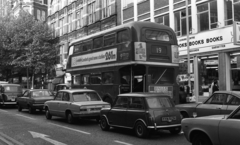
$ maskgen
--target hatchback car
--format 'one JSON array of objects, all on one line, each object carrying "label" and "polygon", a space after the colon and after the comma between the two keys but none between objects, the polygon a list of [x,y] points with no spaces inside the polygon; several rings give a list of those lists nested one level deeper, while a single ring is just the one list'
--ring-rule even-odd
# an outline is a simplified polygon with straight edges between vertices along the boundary
[{"label": "hatchback car", "polygon": [[103,108],[101,111],[101,117],[100,126],[102,130],[108,130],[112,127],[120,127],[125,128],[134,129],[137,136],[143,138],[148,136],[150,130],[160,130],[158,129],[169,130],[173,134],[177,134],[181,132],[181,116],[179,111],[175,108],[173,103],[170,97],[162,94],[144,93],[128,93],[124,94],[121,94],[117,97],[115,102],[111,108]]},{"label": "hatchback car", "polygon": [[22,92],[22,87],[18,84],[13,84],[3,83],[5,84],[0,84],[0,106],[5,105],[15,105],[17,104],[16,101],[17,96],[21,94]]},{"label": "hatchback car", "polygon": [[101,98],[97,92],[93,90],[87,89],[70,89],[66,90],[59,90],[56,95],[54,99],[54,100],[49,101],[45,102],[44,109],[45,107],[46,117],[47,119],[51,119],[53,115],[54,116],[64,117],[67,119],[68,123],[74,123],[76,117],[77,118],[92,118],[97,120],[98,122],[100,115],[100,110],[103,108],[110,108],[110,104],[106,102],[103,102]]},{"label": "hatchback car", "polygon": [[28,110],[30,114],[34,113],[37,108],[40,111],[44,110],[43,109],[44,104],[46,101],[53,100],[54,96],[53,98],[53,93],[46,89],[27,89],[29,90],[25,90],[25,92],[17,98],[18,110],[18,111],[22,111],[22,109],[28,109]]}]

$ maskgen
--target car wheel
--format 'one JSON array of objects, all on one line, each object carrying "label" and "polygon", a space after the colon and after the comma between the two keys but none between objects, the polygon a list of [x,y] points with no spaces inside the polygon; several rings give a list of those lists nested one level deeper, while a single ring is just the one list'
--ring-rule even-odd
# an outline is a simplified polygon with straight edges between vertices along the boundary
[{"label": "car wheel", "polygon": [[52,117],[52,116],[47,108],[45,112],[46,119],[50,120]]},{"label": "car wheel", "polygon": [[29,108],[29,113],[32,114],[35,112],[35,108],[34,110],[30,105]]},{"label": "car wheel", "polygon": [[181,131],[181,127],[176,127],[174,128],[173,128],[169,130],[171,134],[179,134]]},{"label": "car wheel", "polygon": [[105,117],[101,117],[100,126],[103,131],[106,131],[110,129],[110,126],[109,126],[107,121]]},{"label": "car wheel", "polygon": [[135,132],[137,136],[141,138],[145,138],[149,135],[149,131],[148,131],[146,126],[141,122],[137,122],[137,125],[136,123],[134,130],[135,128]]},{"label": "car wheel", "polygon": [[207,137],[209,136],[204,135],[206,134],[201,133],[194,135],[194,136],[192,140],[192,145],[212,145],[211,140]]},{"label": "car wheel", "polygon": [[67,122],[71,124],[73,124],[75,120],[75,119],[70,111],[67,115]]},{"label": "car wheel", "polygon": [[20,104],[18,104],[18,111],[21,112],[22,110],[22,106],[21,108]]}]

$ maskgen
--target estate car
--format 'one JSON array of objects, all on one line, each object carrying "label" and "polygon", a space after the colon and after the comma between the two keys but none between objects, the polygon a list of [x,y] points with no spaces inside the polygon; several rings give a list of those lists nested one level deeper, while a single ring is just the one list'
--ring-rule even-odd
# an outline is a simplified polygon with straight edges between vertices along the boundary
[{"label": "estate car", "polygon": [[128,93],[124,94],[119,94],[115,102],[111,108],[103,108],[101,111],[101,116],[100,126],[102,130],[108,130],[112,127],[120,127],[125,128],[134,129],[137,136],[143,138],[148,136],[150,130],[160,130],[158,129],[169,130],[173,134],[177,134],[181,132],[181,116],[179,111],[174,106],[173,102],[169,96],[161,94],[145,93]]}]

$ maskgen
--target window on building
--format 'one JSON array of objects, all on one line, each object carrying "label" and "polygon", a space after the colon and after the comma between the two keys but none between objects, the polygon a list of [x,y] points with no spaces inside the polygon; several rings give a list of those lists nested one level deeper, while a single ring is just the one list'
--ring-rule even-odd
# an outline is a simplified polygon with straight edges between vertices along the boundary
[{"label": "window on building", "polygon": [[[174,13],[175,19],[175,32],[177,36],[183,36],[187,34],[186,19],[186,9],[185,9],[178,11]],[[191,24],[192,24],[191,19],[191,10],[189,7],[188,11],[189,25],[189,30],[190,32],[192,27]]]},{"label": "window on building", "polygon": [[91,24],[95,22],[96,18],[95,19],[96,15],[96,10],[95,5],[95,1],[89,4],[88,5],[88,23]]},{"label": "window on building", "polygon": [[240,21],[240,0],[234,0],[234,21]]},{"label": "window on building", "polygon": [[42,20],[45,21],[46,19],[46,12],[44,11],[42,11]]},{"label": "window on building", "polygon": [[59,27],[60,31],[60,36],[64,35],[63,34],[63,18],[59,20],[59,26],[60,28]]},{"label": "window on building", "polygon": [[123,9],[126,8],[133,6],[133,0],[122,0],[123,8]]},{"label": "window on building", "polygon": [[38,8],[37,10],[37,19],[40,20],[41,16],[41,12]]},{"label": "window on building", "polygon": [[77,28],[78,30],[81,26],[80,24],[81,22],[81,12],[79,10],[76,14],[77,24]]},{"label": "window on building", "polygon": [[205,31],[211,29],[217,28],[218,26],[217,8],[217,1],[210,1],[212,2],[205,3],[197,6],[198,23],[199,24],[198,27],[198,31]]},{"label": "window on building", "polygon": [[170,26],[169,23],[169,14],[166,15],[162,16],[160,16],[155,18],[155,22],[161,24],[165,25]]},{"label": "window on building", "polygon": [[224,13],[225,11],[224,17],[225,15],[224,21],[225,19],[225,25],[229,25],[233,24],[233,12],[232,8],[233,4],[232,6],[232,1],[228,0],[225,0],[224,3],[225,3],[224,8]]},{"label": "window on building", "polygon": [[102,0],[102,19],[106,18],[110,16],[115,13],[115,0]]},{"label": "window on building", "polygon": [[68,32],[71,32],[72,30],[72,13],[68,15]]}]

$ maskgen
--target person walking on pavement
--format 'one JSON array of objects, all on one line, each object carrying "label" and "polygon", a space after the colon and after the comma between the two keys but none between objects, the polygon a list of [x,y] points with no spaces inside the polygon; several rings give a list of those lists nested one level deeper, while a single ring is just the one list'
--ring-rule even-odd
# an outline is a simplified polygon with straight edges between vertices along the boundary
[{"label": "person walking on pavement", "polygon": [[214,91],[219,91],[217,80],[216,81],[215,79],[214,84],[212,88],[212,93],[216,92]]}]

